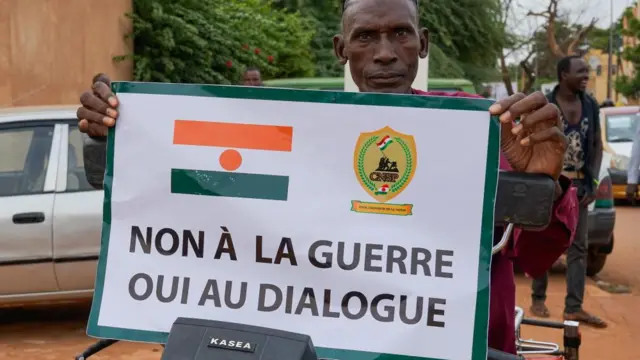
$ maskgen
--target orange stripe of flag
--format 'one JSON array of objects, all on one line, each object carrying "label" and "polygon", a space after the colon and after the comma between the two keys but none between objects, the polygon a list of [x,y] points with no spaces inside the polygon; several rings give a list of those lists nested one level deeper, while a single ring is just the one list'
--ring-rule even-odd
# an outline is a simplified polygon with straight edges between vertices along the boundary
[{"label": "orange stripe of flag", "polygon": [[293,128],[288,126],[263,125],[230,123],[189,120],[175,120],[173,143],[181,145],[192,145],[237,148],[263,150],[282,151],[290,152],[292,147],[292,138]]}]

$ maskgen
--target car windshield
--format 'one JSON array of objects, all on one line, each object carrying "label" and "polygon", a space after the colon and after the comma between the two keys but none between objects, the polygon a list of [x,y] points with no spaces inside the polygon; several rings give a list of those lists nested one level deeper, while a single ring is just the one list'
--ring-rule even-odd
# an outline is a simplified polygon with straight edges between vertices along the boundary
[{"label": "car windshield", "polygon": [[636,127],[638,123],[638,114],[619,114],[617,115],[607,115],[606,122],[607,142],[623,142],[634,141]]}]

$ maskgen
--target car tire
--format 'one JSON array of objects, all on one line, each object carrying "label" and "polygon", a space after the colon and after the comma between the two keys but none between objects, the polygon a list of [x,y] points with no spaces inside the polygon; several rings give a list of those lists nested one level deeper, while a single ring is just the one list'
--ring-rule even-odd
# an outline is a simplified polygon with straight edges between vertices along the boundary
[{"label": "car tire", "polygon": [[586,270],[587,276],[591,277],[596,275],[604,268],[608,254],[600,253],[597,248],[595,249],[589,249],[588,253],[587,264],[587,268]]}]

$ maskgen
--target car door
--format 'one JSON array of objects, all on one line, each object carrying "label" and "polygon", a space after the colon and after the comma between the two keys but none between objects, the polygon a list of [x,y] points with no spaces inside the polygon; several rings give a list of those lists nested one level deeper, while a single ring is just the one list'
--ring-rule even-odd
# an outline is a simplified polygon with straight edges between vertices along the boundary
[{"label": "car door", "polygon": [[0,296],[58,291],[52,261],[52,235],[54,191],[55,187],[60,136],[53,122],[25,121],[21,122],[0,123]]},{"label": "car door", "polygon": [[76,124],[70,120],[61,125],[61,146],[54,208],[53,239],[54,266],[59,288],[64,291],[77,290],[93,290],[101,236],[103,191],[95,190],[87,181],[84,170],[82,147],[83,145],[81,134]]}]

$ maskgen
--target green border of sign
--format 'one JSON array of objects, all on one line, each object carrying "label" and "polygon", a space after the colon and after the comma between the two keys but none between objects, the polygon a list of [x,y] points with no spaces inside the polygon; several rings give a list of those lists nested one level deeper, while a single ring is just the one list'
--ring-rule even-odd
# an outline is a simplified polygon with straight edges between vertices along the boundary
[{"label": "green border of sign", "polygon": [[[302,102],[430,108],[475,111],[487,111],[492,101],[484,99],[376,94],[251,87],[206,85],[124,82],[113,82],[112,87],[116,93],[133,93],[159,95],[174,95]],[[489,133],[483,211],[481,230],[481,241],[474,330],[471,360],[486,360],[489,312],[491,250],[493,242],[495,196],[498,176],[499,154],[499,125],[495,119],[491,123]],[[97,271],[95,292],[86,334],[95,337],[154,343],[165,343],[168,333],[136,330],[103,326],[98,325],[107,261],[111,221],[111,199],[114,171],[114,156],[115,132],[112,127],[108,132],[107,151],[107,160],[104,185],[103,224],[101,239],[101,248]],[[344,360],[441,360],[445,359],[429,359],[407,356],[325,348],[318,348],[319,357]],[[424,345],[429,347],[427,338]]]}]

